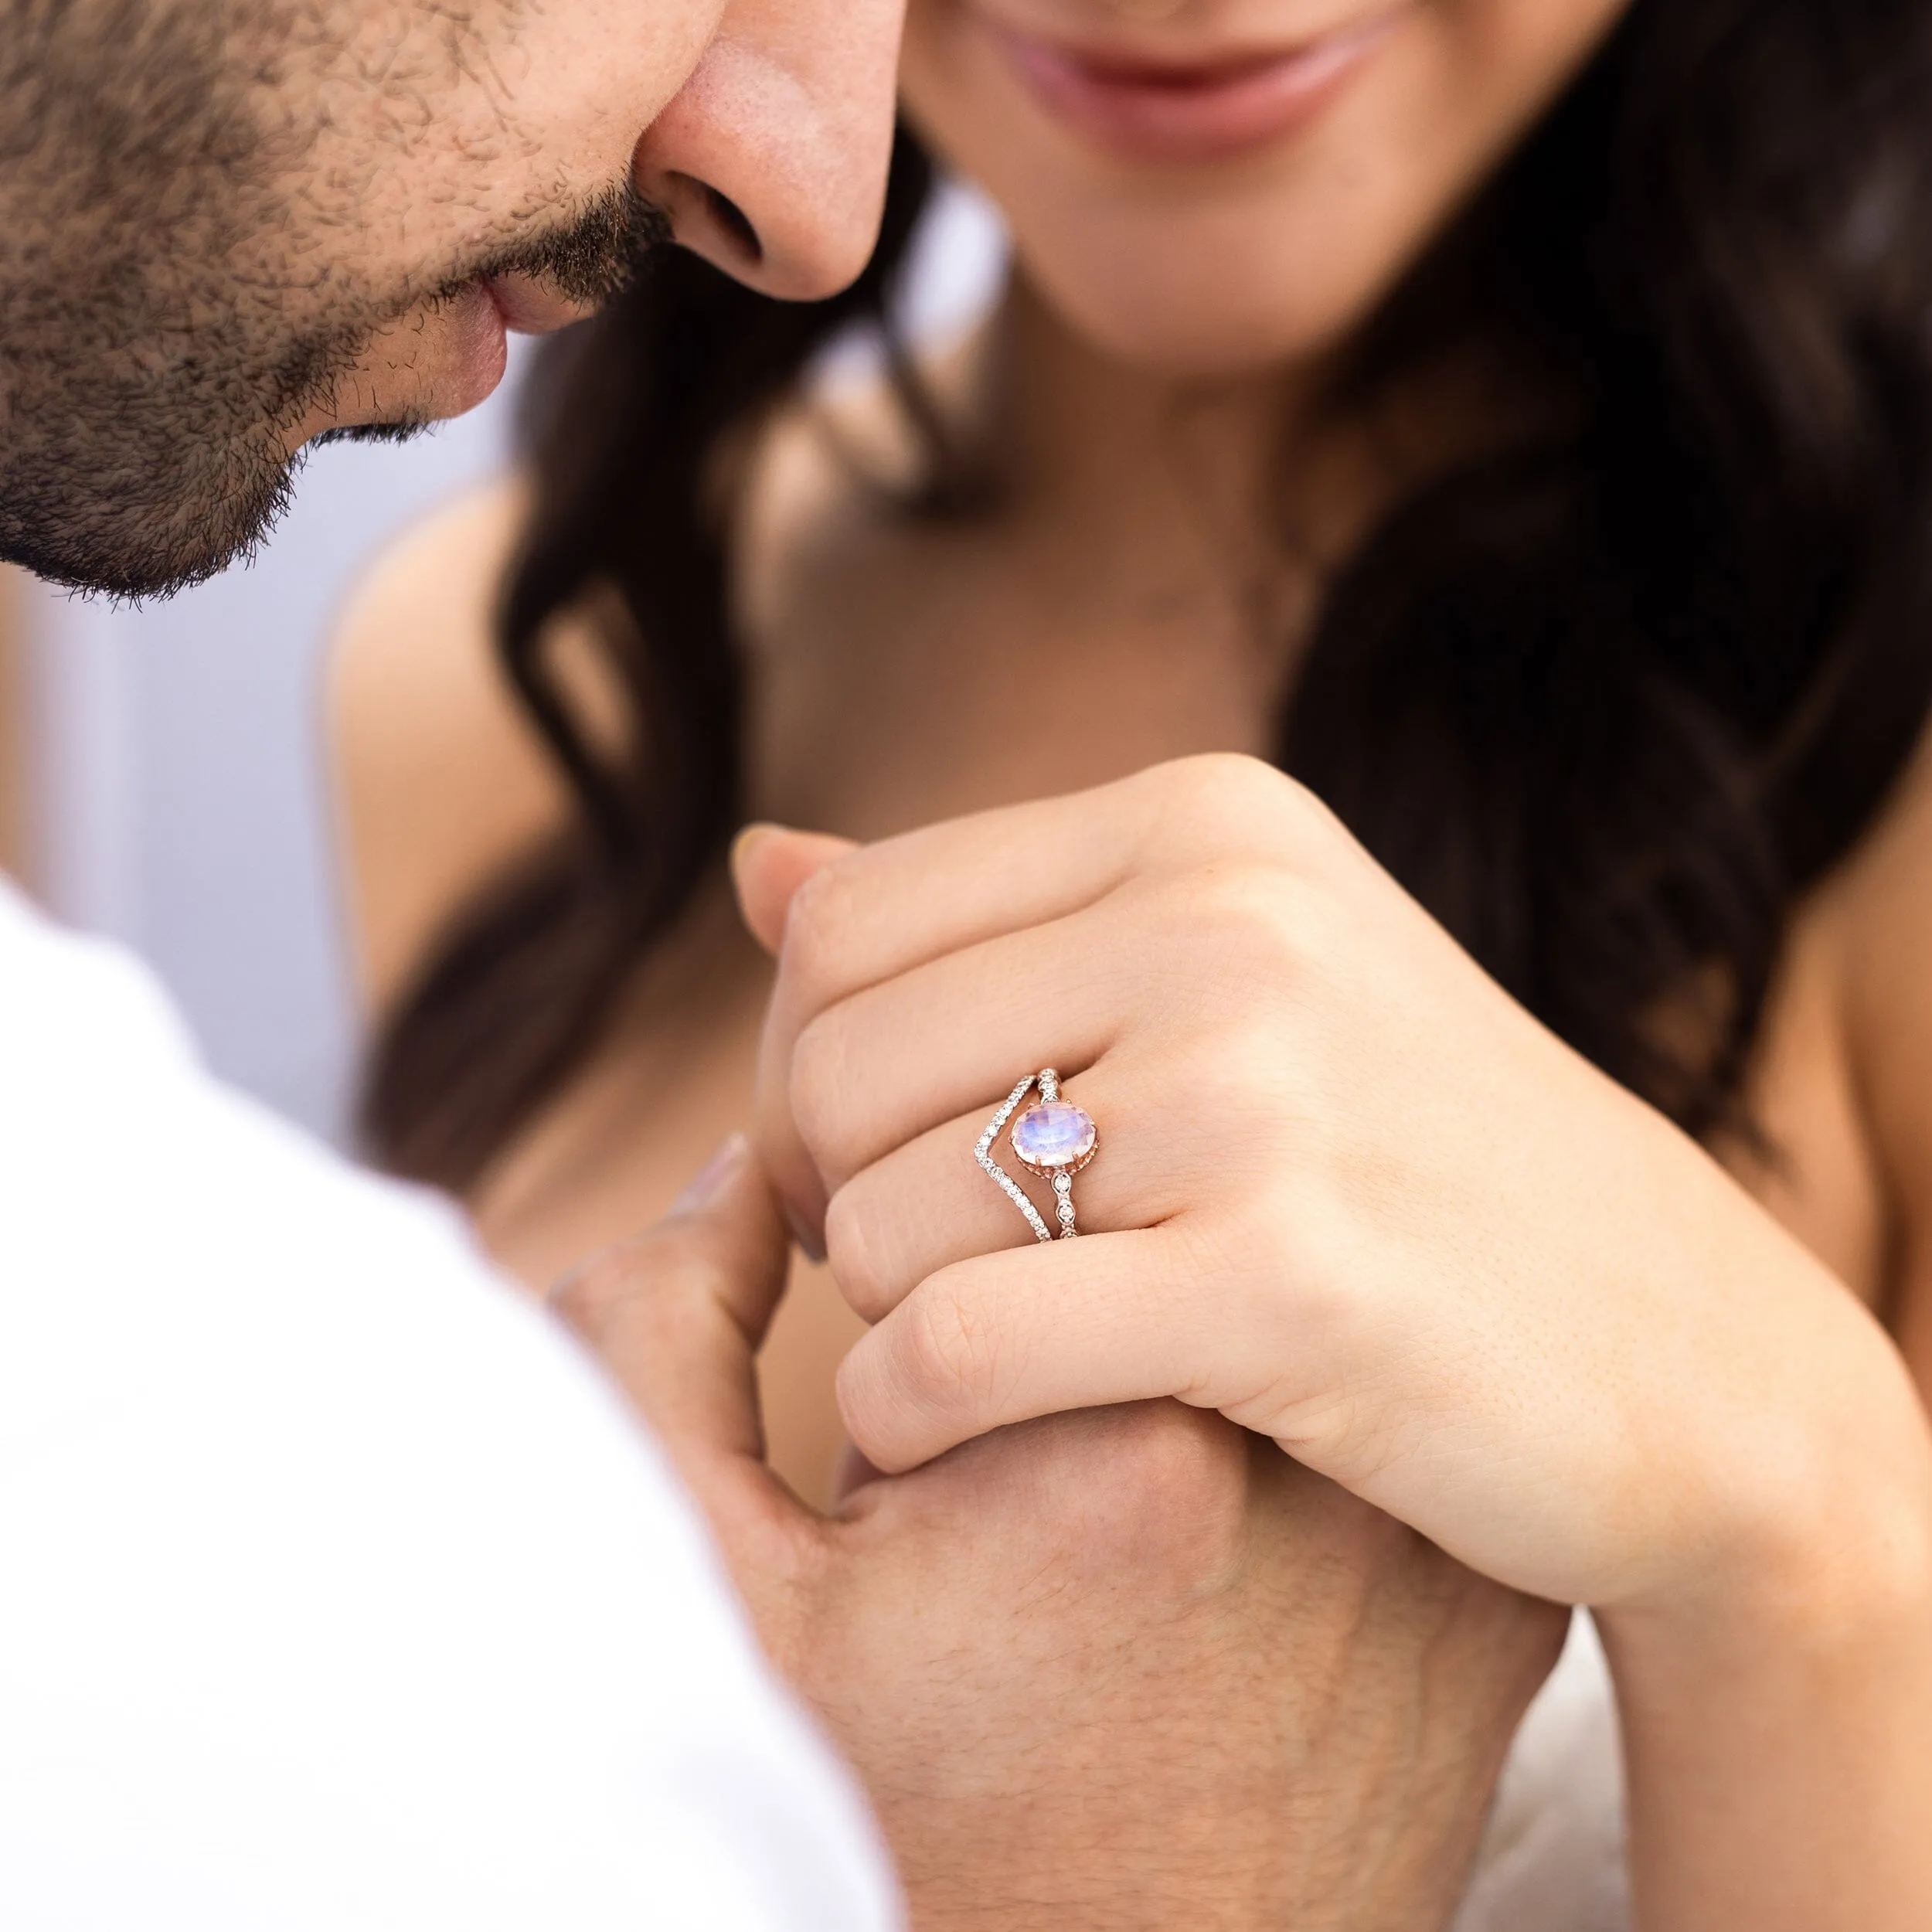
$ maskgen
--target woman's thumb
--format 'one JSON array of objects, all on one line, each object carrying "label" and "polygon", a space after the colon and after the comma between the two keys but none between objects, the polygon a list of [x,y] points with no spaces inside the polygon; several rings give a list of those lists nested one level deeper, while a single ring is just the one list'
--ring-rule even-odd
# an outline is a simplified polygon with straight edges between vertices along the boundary
[{"label": "woman's thumb", "polygon": [[770,824],[747,825],[738,835],[731,852],[731,870],[743,917],[750,931],[766,951],[776,955],[782,942],[786,917],[793,896],[808,877],[855,849],[855,842],[828,834],[798,831]]}]

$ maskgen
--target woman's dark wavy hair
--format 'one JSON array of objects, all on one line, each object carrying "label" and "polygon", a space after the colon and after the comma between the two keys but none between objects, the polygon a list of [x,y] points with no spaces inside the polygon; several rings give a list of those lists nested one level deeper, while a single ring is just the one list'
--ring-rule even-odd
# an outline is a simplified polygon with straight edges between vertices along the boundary
[{"label": "woman's dark wavy hair", "polygon": [[[1342,392],[1369,396],[1455,340],[1485,341],[1563,402],[1540,429],[1433,477],[1386,514],[1328,588],[1278,732],[1278,761],[1315,789],[1505,988],[1607,1072],[1698,1134],[1744,1126],[1740,1088],[1793,903],[1867,826],[1909,757],[1932,700],[1932,36],[1920,0],[1638,0],[1600,54],[1362,334]],[[504,672],[576,794],[579,823],[505,875],[457,917],[376,1042],[365,1119],[375,1152],[404,1172],[463,1186],[592,1049],[626,981],[716,863],[740,816],[742,672],[730,622],[723,456],[795,387],[815,352],[855,321],[880,328],[910,419],[932,446],[934,483],[908,515],[970,514],[971,495],[893,334],[892,288],[932,182],[927,158],[901,134],[876,254],[851,291],[816,306],[774,303],[680,253],[549,355],[526,418],[535,507],[505,588],[498,642]],[[621,755],[602,751],[574,715],[546,651],[553,617],[596,597],[613,615],[597,631],[629,713]],[[1714,1022],[1695,1050],[1667,1044],[1658,1012],[1692,997]]]}]

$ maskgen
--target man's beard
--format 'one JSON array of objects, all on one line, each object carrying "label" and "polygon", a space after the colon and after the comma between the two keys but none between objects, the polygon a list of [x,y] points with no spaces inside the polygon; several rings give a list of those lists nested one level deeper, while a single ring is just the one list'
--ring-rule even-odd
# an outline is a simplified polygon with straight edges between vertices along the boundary
[{"label": "man's beard", "polygon": [[[0,192],[0,556],[53,581],[131,597],[165,594],[206,578],[252,551],[287,505],[296,467],[287,444],[294,427],[328,406],[373,336],[413,311],[457,301],[490,275],[513,272],[543,280],[568,298],[594,303],[623,287],[665,227],[625,182],[478,260],[453,265],[434,286],[380,292],[356,284],[353,260],[328,264],[325,273],[244,270],[290,218],[284,186],[244,134],[211,165],[204,139],[209,127],[243,125],[247,114],[226,43],[196,31],[195,5],[172,16],[189,24],[146,50],[148,63],[174,63],[172,99],[196,100],[199,108],[120,147],[145,151],[138,168],[84,149],[88,128],[68,121],[76,89],[113,83],[97,44],[79,54],[60,45],[58,26],[34,68],[32,48],[0,45],[0,133],[32,130],[39,138],[6,158]],[[397,438],[423,426],[404,416],[336,435]],[[0,32],[12,36],[19,14],[0,0]]]}]

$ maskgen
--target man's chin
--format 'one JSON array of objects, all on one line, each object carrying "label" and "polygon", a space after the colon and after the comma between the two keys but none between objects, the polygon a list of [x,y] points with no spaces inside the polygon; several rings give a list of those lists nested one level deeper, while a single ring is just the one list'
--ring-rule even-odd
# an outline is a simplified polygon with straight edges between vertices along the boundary
[{"label": "man's chin", "polygon": [[171,494],[157,464],[155,480],[144,484],[124,464],[100,477],[80,473],[70,462],[36,474],[26,464],[0,461],[0,557],[50,583],[133,603],[164,597],[200,583],[253,555],[292,500],[293,465],[247,464],[236,474],[199,474],[179,481]]},{"label": "man's chin", "polygon": [[[133,602],[168,597],[253,557],[289,505],[306,448],[290,449],[281,437],[243,432],[225,440],[216,429],[136,411],[119,414],[70,406],[64,411],[67,434],[60,439],[19,437],[0,453],[0,557],[54,583]],[[327,424],[308,438],[308,447],[333,443],[402,443],[435,426],[430,417],[412,410],[372,422]]]}]

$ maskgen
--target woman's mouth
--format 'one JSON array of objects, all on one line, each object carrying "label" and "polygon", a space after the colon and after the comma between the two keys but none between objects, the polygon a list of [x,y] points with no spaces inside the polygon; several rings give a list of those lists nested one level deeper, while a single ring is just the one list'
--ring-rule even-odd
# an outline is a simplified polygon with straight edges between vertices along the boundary
[{"label": "woman's mouth", "polygon": [[1284,138],[1311,119],[1335,96],[1397,25],[1406,6],[1295,47],[1199,61],[1162,60],[1085,50],[1035,36],[1000,22],[992,29],[1025,85],[1050,114],[1089,138],[1125,158],[1148,162],[1209,162],[1226,159]]}]

